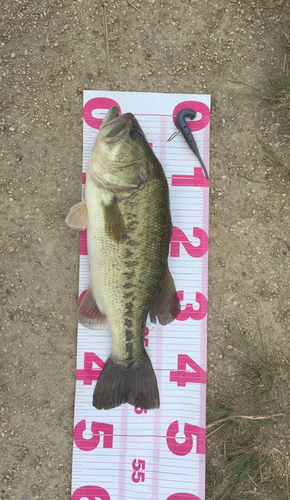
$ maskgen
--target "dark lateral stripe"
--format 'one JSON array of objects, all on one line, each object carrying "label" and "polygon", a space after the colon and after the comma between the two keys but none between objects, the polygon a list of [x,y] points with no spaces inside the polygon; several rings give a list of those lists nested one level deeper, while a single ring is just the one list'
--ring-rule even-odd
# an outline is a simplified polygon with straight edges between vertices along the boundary
[{"label": "dark lateral stripe", "polygon": [[123,284],[123,288],[128,289],[133,287],[133,284],[129,282]]},{"label": "dark lateral stripe", "polygon": [[[126,351],[128,355],[128,360],[133,360],[133,342],[129,342],[127,343],[126,344]],[[132,335],[133,337],[133,334]]]},{"label": "dark lateral stripe", "polygon": [[131,271],[125,272],[123,274],[126,278],[126,279],[130,280],[134,277],[135,273],[135,271],[133,268]]},{"label": "dark lateral stripe", "polygon": [[126,329],[125,334],[126,342],[130,343],[133,339],[133,333],[132,329],[128,326]]},{"label": "dark lateral stripe", "polygon": [[136,261],[126,261],[123,263],[127,266],[125,267],[133,267],[137,266],[138,262]]},{"label": "dark lateral stripe", "polygon": [[133,302],[131,301],[126,303],[125,304],[125,309],[126,317],[128,316],[130,318],[132,317],[133,309]]},{"label": "dark lateral stripe", "polygon": [[129,240],[125,243],[128,243],[126,244],[132,247],[137,247],[141,244],[138,241],[130,239],[131,240]]},{"label": "dark lateral stripe", "polygon": [[138,222],[134,220],[131,220],[133,221],[127,223],[126,226],[127,231],[130,232],[135,230],[138,226]]},{"label": "dark lateral stripe", "polygon": [[134,254],[132,251],[127,248],[126,248],[125,252],[125,256],[126,260],[128,257],[128,259],[132,257]]}]

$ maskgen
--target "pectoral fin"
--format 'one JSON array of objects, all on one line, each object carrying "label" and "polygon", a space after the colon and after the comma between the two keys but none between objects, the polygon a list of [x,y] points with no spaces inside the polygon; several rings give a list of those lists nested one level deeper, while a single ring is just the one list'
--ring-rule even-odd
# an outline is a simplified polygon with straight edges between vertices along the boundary
[{"label": "pectoral fin", "polygon": [[105,327],[106,323],[106,316],[102,313],[100,311],[94,297],[91,284],[90,284],[84,296],[78,309],[78,322],[84,326],[90,329],[101,329]]},{"label": "pectoral fin", "polygon": [[160,295],[158,299],[151,306],[149,310],[151,322],[156,323],[156,316],[160,324],[165,325],[172,322],[176,318],[180,311],[180,302],[176,291],[174,282],[171,274],[167,266],[165,278],[162,290]]},{"label": "pectoral fin", "polygon": [[113,195],[108,203],[103,202],[104,217],[105,223],[105,232],[111,239],[117,243],[121,243],[125,241],[127,237],[125,223],[116,198]]},{"label": "pectoral fin", "polygon": [[72,207],[65,221],[71,228],[79,230],[86,230],[89,224],[88,213],[87,204],[84,200]]}]

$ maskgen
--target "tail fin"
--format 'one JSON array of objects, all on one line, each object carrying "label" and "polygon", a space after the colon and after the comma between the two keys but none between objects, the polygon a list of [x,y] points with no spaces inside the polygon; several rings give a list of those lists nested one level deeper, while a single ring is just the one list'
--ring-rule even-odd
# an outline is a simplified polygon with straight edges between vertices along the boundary
[{"label": "tail fin", "polygon": [[100,375],[95,388],[93,398],[93,406],[98,409],[109,409],[120,406],[122,404],[127,402],[133,406],[143,409],[150,409],[159,408],[160,404],[158,387],[155,373],[152,366],[150,359],[146,351],[144,351],[144,358],[138,363],[125,367],[122,364],[118,363],[110,356],[107,360]]}]

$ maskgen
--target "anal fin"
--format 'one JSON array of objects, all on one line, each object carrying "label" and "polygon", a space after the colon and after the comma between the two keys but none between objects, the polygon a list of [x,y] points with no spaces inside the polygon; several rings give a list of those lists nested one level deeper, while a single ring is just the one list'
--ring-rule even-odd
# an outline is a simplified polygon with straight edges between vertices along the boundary
[{"label": "anal fin", "polygon": [[106,323],[106,316],[102,313],[101,313],[97,304],[94,297],[91,284],[90,284],[79,306],[78,311],[78,322],[84,326],[90,329],[101,329],[105,327]]},{"label": "anal fin", "polygon": [[79,230],[84,230],[88,228],[89,222],[87,204],[84,200],[71,208],[69,213],[65,220],[66,222],[71,228]]},{"label": "anal fin", "polygon": [[150,318],[150,322],[156,323],[156,316],[160,324],[165,325],[172,322],[178,315],[180,311],[180,302],[178,297],[173,279],[168,267],[167,268],[165,275],[164,283],[160,294],[158,298],[151,306],[149,310]]}]

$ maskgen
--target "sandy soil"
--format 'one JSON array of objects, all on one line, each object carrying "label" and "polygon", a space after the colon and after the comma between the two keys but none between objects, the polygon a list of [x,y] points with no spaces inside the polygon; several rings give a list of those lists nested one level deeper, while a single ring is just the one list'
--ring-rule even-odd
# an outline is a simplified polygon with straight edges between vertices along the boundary
[{"label": "sandy soil", "polygon": [[[264,101],[246,87],[232,83],[237,79],[266,91],[277,72],[289,69],[289,5],[285,1],[267,4],[263,1],[189,0],[135,0],[135,10],[127,0],[107,1],[105,5],[112,80],[115,90],[184,93],[208,93],[212,95],[209,278],[208,385],[208,407],[218,406],[233,396],[235,410],[256,416],[257,412],[284,413],[284,417],[274,419],[261,444],[272,455],[279,479],[279,489],[262,489],[249,481],[248,496],[265,500],[286,499],[290,441],[289,379],[290,357],[290,325],[289,269],[290,263],[289,208],[290,174],[267,154],[257,139],[262,139],[289,167],[289,109]],[[0,21],[1,189],[2,254],[1,275],[1,367],[0,498],[18,500],[70,499],[71,461],[76,350],[79,236],[63,223],[69,209],[81,197],[82,89],[111,89],[107,64],[102,5],[101,1],[33,0],[2,0]],[[281,367],[276,388],[270,402],[256,404],[241,373],[241,364],[228,355],[241,347],[237,334],[237,324],[251,342],[259,347],[261,331],[266,353]],[[208,442],[208,480],[224,464],[223,445],[212,435]]]}]

